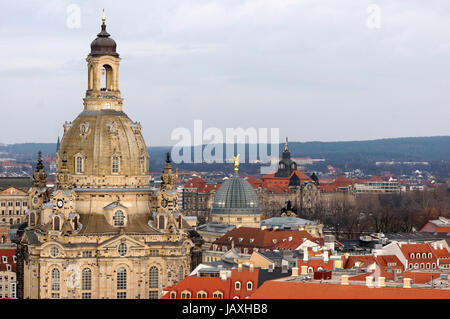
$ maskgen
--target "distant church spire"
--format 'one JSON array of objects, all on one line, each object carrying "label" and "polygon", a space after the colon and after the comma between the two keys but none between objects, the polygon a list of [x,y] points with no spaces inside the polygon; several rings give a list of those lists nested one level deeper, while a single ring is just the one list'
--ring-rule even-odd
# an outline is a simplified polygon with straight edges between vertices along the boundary
[{"label": "distant church spire", "polygon": [[60,137],[58,136],[56,150],[56,154],[59,150],[60,144]]}]

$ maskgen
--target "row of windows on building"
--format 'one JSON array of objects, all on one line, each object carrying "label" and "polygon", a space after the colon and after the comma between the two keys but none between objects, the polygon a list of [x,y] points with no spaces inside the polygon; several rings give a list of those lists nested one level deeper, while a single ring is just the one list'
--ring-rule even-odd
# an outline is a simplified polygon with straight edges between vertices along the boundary
[{"label": "row of windows on building", "polygon": [[[420,263],[420,269],[430,269],[430,263]],[[414,263],[416,264],[410,263],[409,265],[409,269],[419,269],[419,263]],[[432,263],[431,265],[431,269],[436,269],[436,263]]]},{"label": "row of windows on building", "polygon": [[[117,270],[116,281],[116,299],[127,299],[128,279],[128,270],[122,267]],[[81,276],[81,281],[82,299],[91,299],[92,295],[92,270],[89,268],[83,268]],[[152,266],[149,270],[149,299],[157,299],[159,296],[159,271],[156,266]],[[51,272],[51,282],[52,298],[57,299],[60,297],[61,280],[59,268],[53,268]]]},{"label": "row of windows on building", "polygon": [[15,299],[16,299],[16,284],[15,282],[11,282],[9,285],[7,284],[4,285],[0,284],[0,299],[6,298]]},{"label": "row of windows on building", "polygon": [[11,201],[5,202],[7,201],[2,201],[0,205],[2,207],[10,206],[8,207],[14,206],[18,207],[22,206],[26,208],[28,207],[28,202],[24,201],[23,202],[17,201],[15,202],[15,206],[13,201]]},{"label": "row of windows on building", "polygon": [[[8,215],[5,210],[1,210],[1,214],[2,216],[9,215],[14,215],[14,210],[8,210]],[[25,215],[26,213],[26,211],[25,210],[21,211],[22,210],[16,210],[15,213],[15,215]]]},{"label": "row of windows on building", "polygon": [[[197,292],[197,299],[204,299],[208,298],[208,294],[207,292],[202,290]],[[192,295],[192,293],[191,292],[186,290],[182,292],[180,296],[182,300],[183,299],[190,299]],[[219,290],[218,290],[214,292],[213,291],[212,298],[219,299],[223,299],[223,294],[224,293]],[[242,283],[239,281],[234,282],[234,287],[236,291],[240,291],[242,287]],[[246,283],[246,287],[247,291],[252,291],[253,289],[253,282],[249,281]],[[171,291],[170,294],[170,298],[172,299],[176,299],[177,297],[177,292],[175,291]]]},{"label": "row of windows on building", "polygon": [[[85,157],[81,156],[77,156],[75,159],[75,173],[80,174],[84,173],[85,161]],[[120,172],[120,157],[118,156],[112,156],[111,159],[111,172],[115,174]],[[141,173],[145,173],[145,157],[141,155],[140,159],[140,163]]]},{"label": "row of windows on building", "polygon": [[17,223],[15,224],[19,224],[21,223],[21,219],[19,218],[13,219],[15,218],[9,218],[9,220],[5,219],[7,218],[3,218],[0,220],[4,223],[8,223],[12,225],[12,224]]},{"label": "row of windows on building", "polygon": [[427,259],[427,256],[429,260],[430,259],[432,258],[432,254],[431,253],[425,254],[427,253],[421,253],[423,254],[417,253],[415,254],[413,253],[410,254],[410,259],[415,259],[413,258],[420,259],[422,256],[422,259]]}]

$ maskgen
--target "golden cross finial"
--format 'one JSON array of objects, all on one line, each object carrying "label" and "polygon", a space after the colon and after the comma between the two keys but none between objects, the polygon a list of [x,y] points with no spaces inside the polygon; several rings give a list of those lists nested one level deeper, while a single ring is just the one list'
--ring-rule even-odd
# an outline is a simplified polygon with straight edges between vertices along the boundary
[{"label": "golden cross finial", "polygon": [[102,22],[104,23],[106,21],[105,10],[103,7],[102,14]]},{"label": "golden cross finial", "polygon": [[286,136],[285,149],[284,151],[287,152],[288,150],[288,139]]},{"label": "golden cross finial", "polygon": [[238,156],[233,156],[234,160],[234,166],[235,166],[234,170],[237,174],[238,170],[239,162],[239,158],[240,154],[236,155]]}]

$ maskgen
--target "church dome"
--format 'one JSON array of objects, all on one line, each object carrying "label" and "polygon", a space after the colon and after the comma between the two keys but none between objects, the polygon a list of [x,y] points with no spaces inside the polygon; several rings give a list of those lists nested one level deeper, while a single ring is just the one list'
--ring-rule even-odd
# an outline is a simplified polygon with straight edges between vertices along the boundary
[{"label": "church dome", "polygon": [[215,196],[212,208],[212,214],[240,214],[244,213],[247,214],[261,214],[258,205],[258,198],[255,191],[249,182],[235,174],[232,178],[225,181],[218,190]]},{"label": "church dome", "polygon": [[[148,185],[148,152],[141,131],[141,124],[132,121],[124,112],[108,109],[102,110],[84,110],[73,122],[64,124],[64,134],[58,152],[58,173],[72,176],[72,185],[76,187],[97,187],[93,185],[106,185],[132,188],[138,185]],[[94,181],[87,176],[95,176]]]},{"label": "church dome", "polygon": [[102,29],[100,33],[98,34],[96,39],[92,41],[91,45],[91,49],[90,56],[96,57],[97,56],[101,56],[108,55],[116,57],[120,56],[119,55],[116,51],[116,43],[111,37],[110,39],[110,35],[106,30],[106,26],[104,22],[101,27]]}]

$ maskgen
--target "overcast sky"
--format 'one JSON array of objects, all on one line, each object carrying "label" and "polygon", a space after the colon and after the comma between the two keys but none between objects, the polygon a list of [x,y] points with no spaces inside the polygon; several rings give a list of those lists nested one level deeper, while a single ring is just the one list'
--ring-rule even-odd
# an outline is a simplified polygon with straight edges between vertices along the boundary
[{"label": "overcast sky", "polygon": [[[62,124],[75,118],[83,109],[82,101],[87,85],[87,68],[85,59],[90,50],[90,44],[100,30],[102,7],[106,10],[108,32],[117,43],[117,49],[122,59],[119,84],[124,100],[124,110],[132,120],[141,122],[146,143],[150,146],[172,145],[171,132],[178,127],[193,128],[194,120],[203,120],[203,127],[234,128],[279,128],[281,140],[287,135],[292,141],[324,141],[359,140],[394,137],[450,135],[450,1],[426,0],[367,1],[363,0],[216,0],[76,1],[51,0],[47,1],[20,0],[16,1],[2,1],[0,5],[0,143],[33,142],[54,142],[63,132]],[[374,10],[368,8],[371,3],[380,7],[380,28],[374,28]],[[74,28],[72,3],[80,9],[80,26]]]}]

